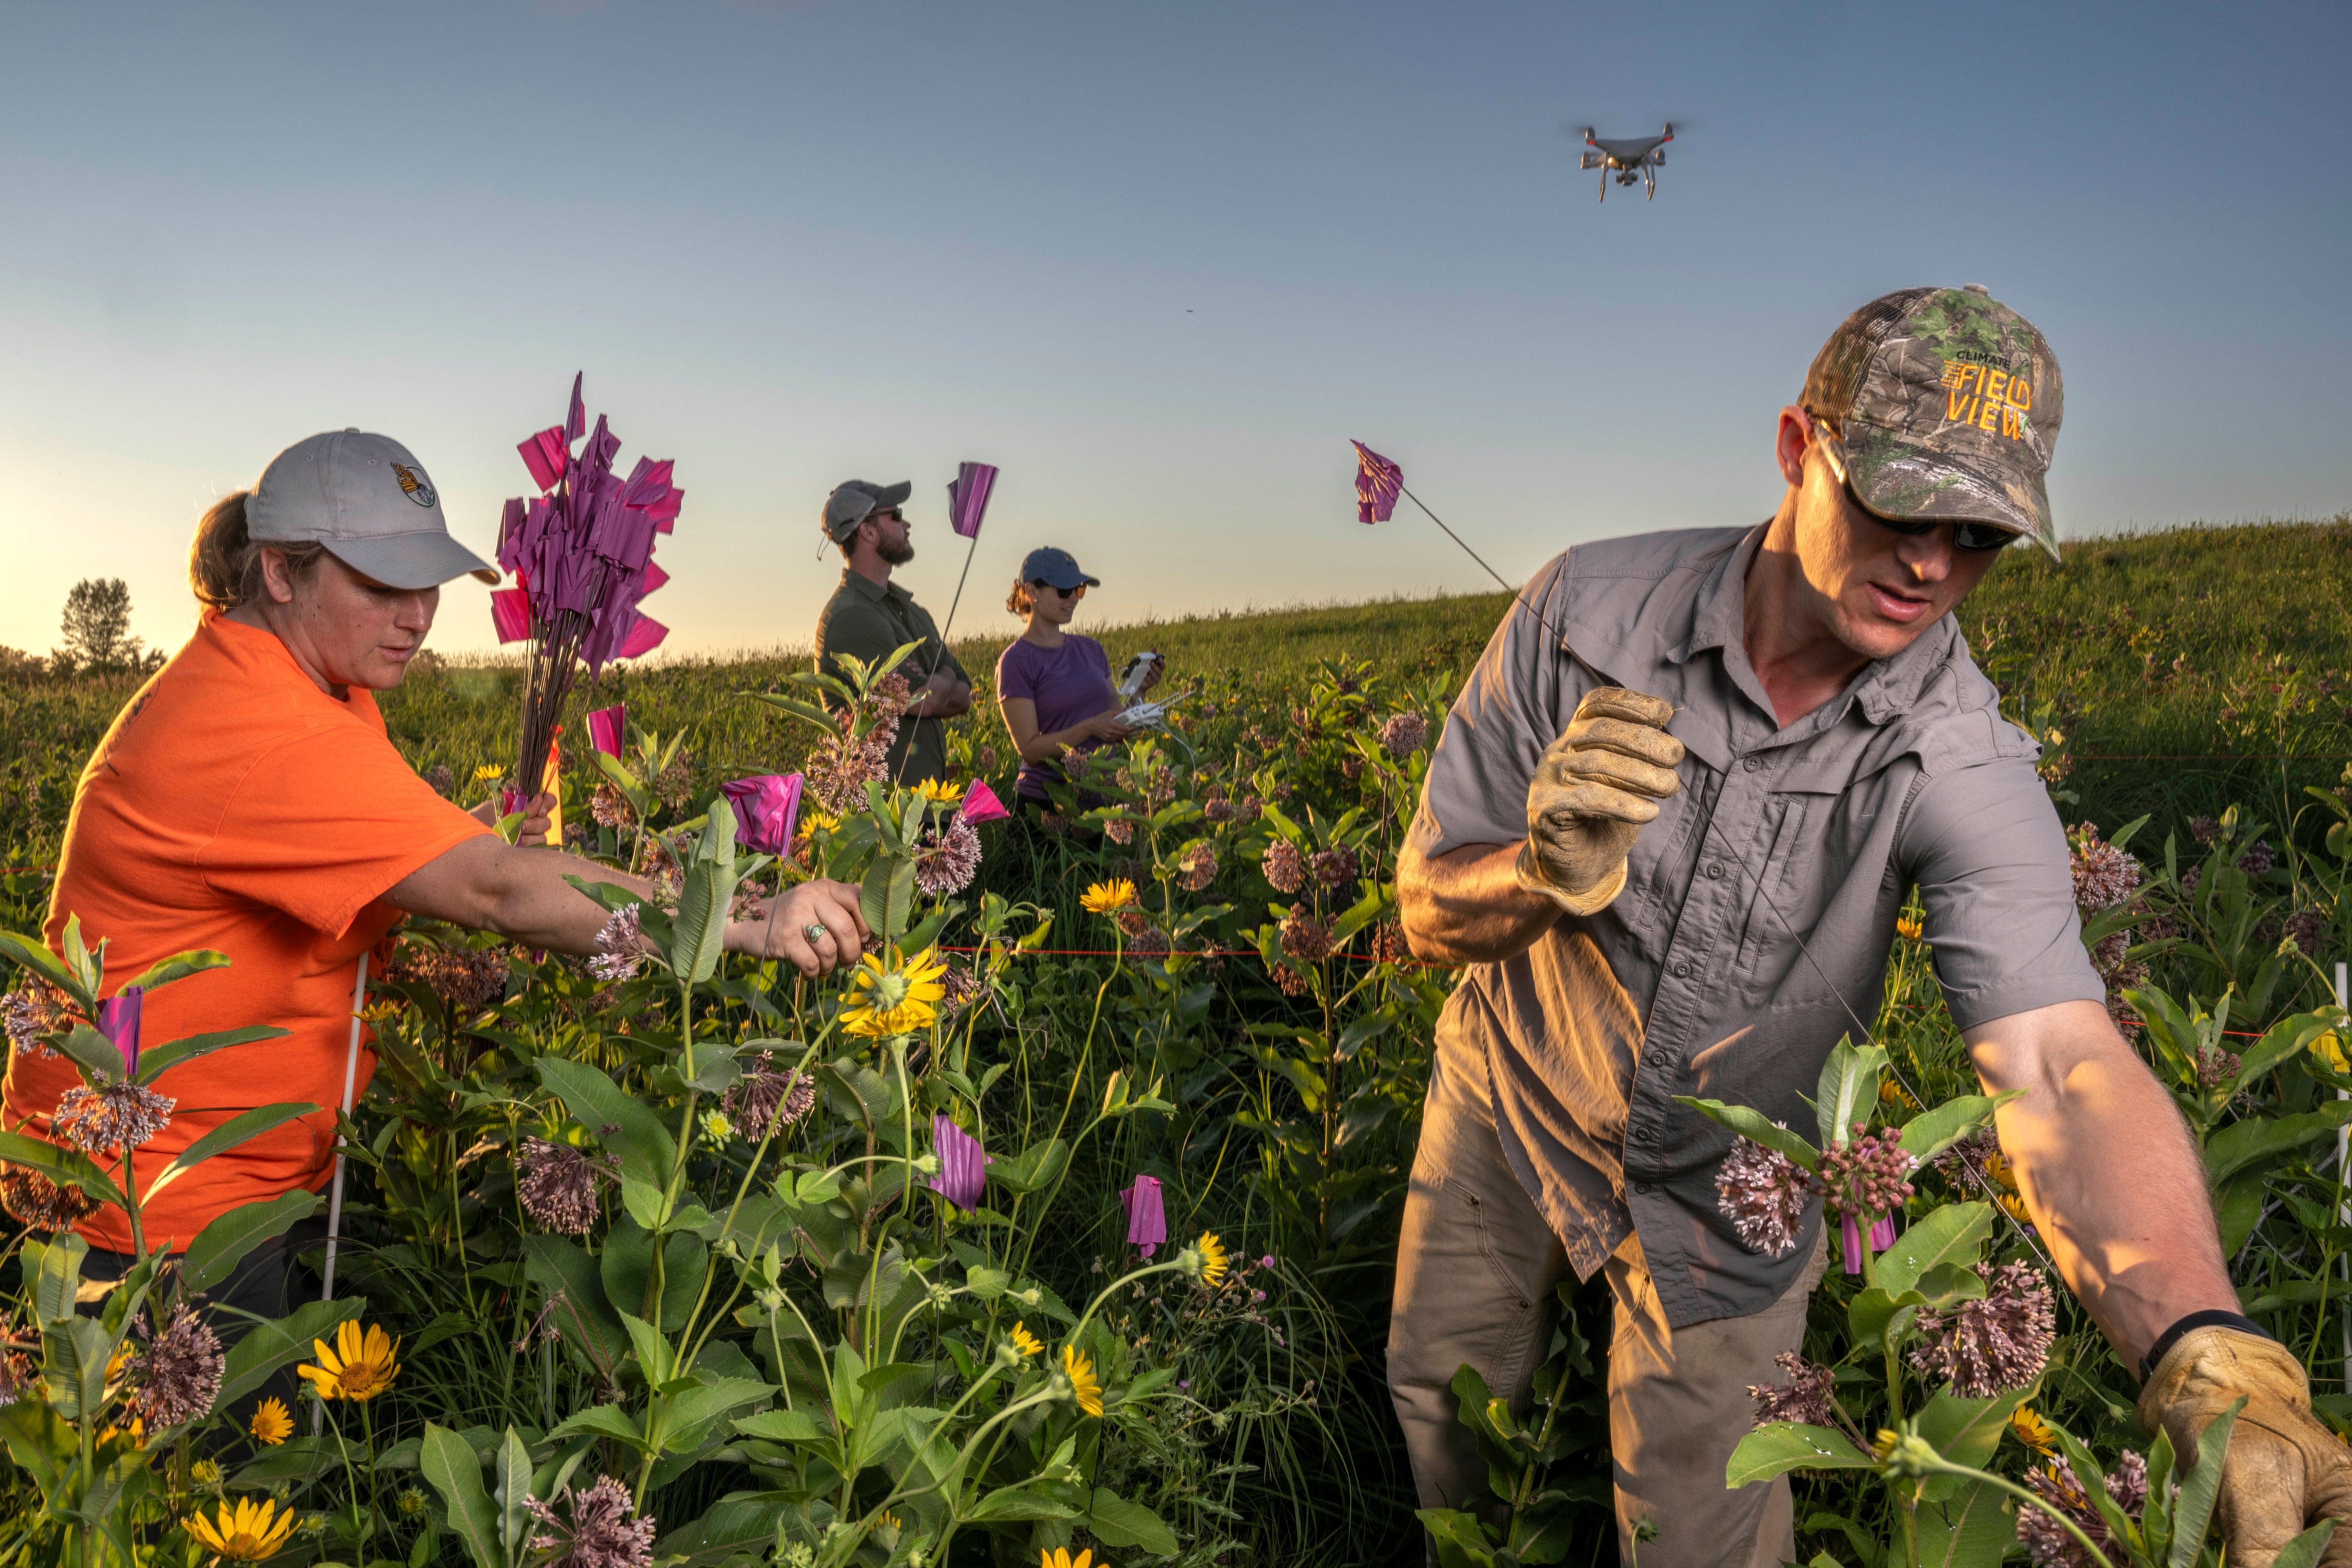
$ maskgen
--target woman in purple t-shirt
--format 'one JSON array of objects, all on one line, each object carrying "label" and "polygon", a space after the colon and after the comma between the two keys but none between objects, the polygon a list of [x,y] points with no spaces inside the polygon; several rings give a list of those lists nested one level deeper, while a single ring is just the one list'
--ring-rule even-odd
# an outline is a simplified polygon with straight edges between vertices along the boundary
[{"label": "woman in purple t-shirt", "polygon": [[[1087,587],[1099,585],[1066,552],[1047,546],[1032,552],[1024,560],[1007,603],[1009,611],[1027,616],[1027,627],[1001,655],[995,674],[1000,710],[1024,763],[1016,786],[1019,796],[1040,805],[1047,800],[1047,784],[1064,778],[1058,761],[1066,752],[1128,738],[1136,729],[1118,722],[1122,705],[1114,685],[1107,654],[1097,640],[1065,631]],[[1161,660],[1155,659],[1141,689],[1147,690],[1160,679]]]}]

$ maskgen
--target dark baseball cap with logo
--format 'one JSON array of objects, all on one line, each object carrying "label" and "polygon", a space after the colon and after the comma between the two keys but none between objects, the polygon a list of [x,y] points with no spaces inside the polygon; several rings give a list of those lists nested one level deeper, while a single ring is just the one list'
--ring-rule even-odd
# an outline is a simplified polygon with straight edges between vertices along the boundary
[{"label": "dark baseball cap with logo", "polygon": [[493,584],[501,580],[499,571],[450,537],[435,485],[409,449],[389,437],[350,429],[312,436],[287,448],[269,463],[246,502],[247,538],[261,542],[316,542],[355,571],[392,588],[421,591],[468,574]]},{"label": "dark baseball cap with logo", "polygon": [[1827,452],[1864,507],[1888,519],[1986,522],[2036,542],[2055,559],[2060,553],[2044,483],[2063,416],[2063,384],[2057,360],[2039,331],[1977,284],[1956,288],[1914,288],[1885,295],[1853,313],[1830,338],[1810,368],[1801,405],[1832,428]]}]

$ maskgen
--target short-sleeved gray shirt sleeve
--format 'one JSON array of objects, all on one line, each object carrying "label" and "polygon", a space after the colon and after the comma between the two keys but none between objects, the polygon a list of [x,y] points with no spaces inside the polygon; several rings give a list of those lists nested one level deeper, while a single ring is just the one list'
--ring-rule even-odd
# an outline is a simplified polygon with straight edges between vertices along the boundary
[{"label": "short-sleeved gray shirt sleeve", "polygon": [[1592,686],[1622,685],[1665,699],[1677,710],[1668,728],[1686,746],[1682,788],[1634,842],[1624,891],[1603,911],[1560,920],[1523,954],[1470,970],[1439,1023],[1484,1048],[1505,1153],[1585,1276],[1637,1229],[1671,1323],[1756,1312],[1780,1297],[1810,1254],[1815,1215],[1795,1251],[1777,1259],[1748,1251],[1717,1210],[1714,1179],[1730,1134],[1673,1100],[1685,1095],[1751,1105],[1791,1125],[1810,1125],[1809,1095],[1829,1049],[1874,1019],[1896,916],[1911,885],[1921,889],[1937,977],[1962,1027],[2063,1001],[2104,999],[2105,989],[2082,946],[2063,834],[2033,767],[2037,746],[2006,721],[1949,616],[1895,657],[1871,664],[1840,697],[1783,730],[1744,654],[1742,585],[1762,529],[1659,533],[1576,547],[1548,565],[1507,614],[1446,721],[1411,836],[1423,855],[1523,839],[1527,790],[1538,759]]}]

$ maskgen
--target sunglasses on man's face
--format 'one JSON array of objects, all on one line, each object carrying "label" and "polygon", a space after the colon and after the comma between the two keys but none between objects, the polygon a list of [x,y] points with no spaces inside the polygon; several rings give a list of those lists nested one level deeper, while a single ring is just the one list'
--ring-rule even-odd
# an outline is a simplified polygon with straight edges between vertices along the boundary
[{"label": "sunglasses on man's face", "polygon": [[1074,600],[1084,597],[1087,592],[1087,585],[1082,584],[1071,588],[1062,588],[1042,581],[1035,581],[1031,584],[1033,589],[1054,593],[1062,598]]},{"label": "sunglasses on man's face", "polygon": [[[1988,523],[1960,520],[1953,523],[1953,543],[1956,550],[1972,552],[1989,552],[2003,549],[2021,536],[2017,532]],[[1922,537],[1932,533],[1945,520],[1925,519],[1894,519],[1876,512],[1862,502],[1848,481],[1844,487],[1847,499],[1857,510],[1882,527],[1906,537]]]}]

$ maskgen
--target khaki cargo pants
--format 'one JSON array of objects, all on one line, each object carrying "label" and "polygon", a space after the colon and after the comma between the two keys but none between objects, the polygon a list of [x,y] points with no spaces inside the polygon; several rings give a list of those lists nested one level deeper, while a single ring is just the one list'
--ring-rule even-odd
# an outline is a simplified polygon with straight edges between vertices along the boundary
[{"label": "khaki cargo pants", "polygon": [[[1449,1385],[1459,1365],[1469,1363],[1522,1416],[1532,1404],[1531,1378],[1547,1353],[1557,1308],[1554,1288],[1568,1271],[1564,1249],[1508,1168],[1495,1129],[1485,1066],[1468,1048],[1440,1048],[1405,1208],[1388,1349],[1388,1383],[1411,1458],[1421,1507],[1481,1510],[1488,1500],[1487,1472]],[[1762,1313],[1672,1330],[1664,1321],[1636,1237],[1630,1237],[1604,1266],[1616,1304],[1607,1373],[1611,1448],[1621,1561],[1651,1568],[1761,1568],[1794,1558],[1792,1503],[1788,1478],[1732,1491],[1724,1486],[1725,1463],[1754,1419],[1748,1385],[1786,1380],[1773,1356],[1801,1348],[1807,1301],[1826,1264],[1821,1246],[1796,1288]],[[1632,1531],[1645,1520],[1658,1533],[1635,1549]]]}]

